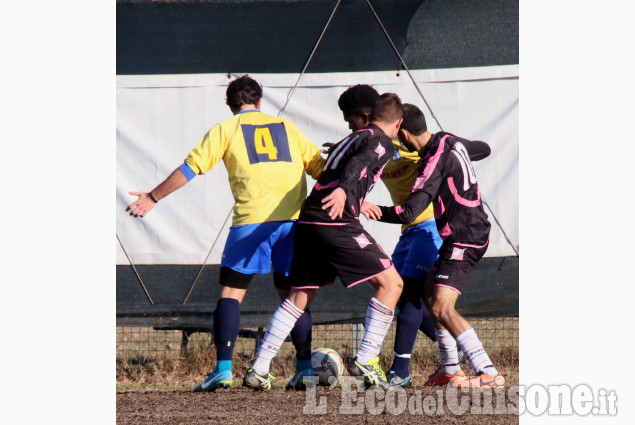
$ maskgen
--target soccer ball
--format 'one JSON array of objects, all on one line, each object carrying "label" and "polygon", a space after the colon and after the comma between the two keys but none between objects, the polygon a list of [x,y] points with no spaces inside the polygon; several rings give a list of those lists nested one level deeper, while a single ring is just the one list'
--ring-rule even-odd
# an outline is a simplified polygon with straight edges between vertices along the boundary
[{"label": "soccer ball", "polygon": [[311,360],[313,369],[315,374],[318,378],[318,385],[328,386],[332,384],[329,383],[329,377],[334,376],[336,380],[333,384],[337,383],[337,378],[343,374],[344,370],[344,364],[339,354],[335,350],[327,348],[318,348],[311,353]]}]

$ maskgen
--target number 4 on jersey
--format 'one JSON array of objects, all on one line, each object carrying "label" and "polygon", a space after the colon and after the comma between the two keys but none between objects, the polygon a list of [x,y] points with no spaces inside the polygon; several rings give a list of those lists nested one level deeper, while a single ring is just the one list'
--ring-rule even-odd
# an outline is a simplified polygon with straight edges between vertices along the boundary
[{"label": "number 4 on jersey", "polygon": [[241,126],[249,161],[252,164],[283,161],[284,162],[291,162],[291,158],[288,139],[285,127],[283,123],[273,123],[261,125],[243,124]]},{"label": "number 4 on jersey", "polygon": [[271,133],[268,128],[257,128],[254,135],[254,139],[256,151],[259,154],[267,154],[270,160],[277,160],[277,153],[278,151],[273,142],[272,138]]}]

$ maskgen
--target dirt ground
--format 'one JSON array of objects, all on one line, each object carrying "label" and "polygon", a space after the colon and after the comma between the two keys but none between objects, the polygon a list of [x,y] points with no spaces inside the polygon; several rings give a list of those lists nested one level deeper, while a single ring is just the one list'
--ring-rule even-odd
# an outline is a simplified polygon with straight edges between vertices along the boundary
[{"label": "dirt ground", "polygon": [[[242,387],[242,372],[234,376],[235,388],[208,393],[195,393],[191,390],[204,380],[208,365],[215,363],[214,350],[189,353],[187,357],[140,363],[124,362],[118,364],[116,404],[117,424],[126,425],[174,425],[183,424],[194,425],[218,423],[243,425],[268,423],[297,424],[401,424],[410,423],[471,425],[478,424],[518,424],[518,399],[517,386],[519,382],[517,348],[493,353],[492,359],[506,380],[506,386],[495,393],[490,391],[488,404],[484,394],[473,391],[457,395],[439,388],[422,387],[428,375],[434,371],[438,362],[436,356],[416,358],[410,363],[414,388],[391,393],[360,391],[349,382],[348,388],[344,383],[353,377],[344,376],[339,382],[344,385],[331,389],[322,387],[306,392],[285,391],[284,387],[293,374],[295,359],[289,358],[272,364],[272,373],[278,378],[270,392],[262,392]],[[236,356],[234,369],[243,372],[250,365],[248,359]],[[389,358],[385,356],[382,367],[389,368]],[[464,373],[473,374],[468,365],[463,365]],[[489,406],[491,410],[485,410],[480,406]]]},{"label": "dirt ground", "polygon": [[[297,424],[318,424],[335,422],[341,424],[400,424],[416,422],[431,424],[518,424],[518,415],[513,412],[519,400],[513,396],[514,387],[507,387],[492,396],[494,413],[479,414],[480,406],[488,405],[482,395],[476,396],[476,392],[464,392],[453,398],[445,391],[439,400],[438,388],[425,388],[417,386],[393,397],[391,404],[381,389],[379,395],[356,391],[354,396],[338,387],[333,390],[323,386],[312,392],[285,391],[281,385],[267,393],[240,387],[225,390],[221,389],[213,393],[194,393],[190,391],[139,391],[121,392],[116,395],[117,413],[117,424],[125,425],[134,424],[172,425],[185,424],[191,425],[217,423],[230,424],[290,423]],[[352,414],[351,407],[361,409],[360,413]],[[306,410],[313,410],[318,414],[307,414]],[[320,412],[317,408],[325,405],[325,411]],[[428,398],[437,402],[425,404]],[[402,396],[401,402],[395,402]]]}]

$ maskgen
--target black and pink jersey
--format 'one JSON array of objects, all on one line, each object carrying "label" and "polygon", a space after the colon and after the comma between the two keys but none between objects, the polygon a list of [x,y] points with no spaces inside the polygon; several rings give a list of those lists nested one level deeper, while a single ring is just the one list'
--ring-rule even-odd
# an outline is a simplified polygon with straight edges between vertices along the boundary
[{"label": "black and pink jersey", "polygon": [[[329,151],[326,163],[320,176],[306,200],[299,217],[298,222],[350,223],[358,219],[361,203],[379,179],[386,164],[392,156],[394,149],[392,141],[381,129],[373,124],[351,134],[333,146]],[[322,200],[338,187],[345,191],[347,198],[342,218],[333,220],[328,215],[328,210],[322,210]]]},{"label": "black and pink jersey", "polygon": [[429,141],[419,154],[422,159],[412,191],[404,205],[389,207],[380,207],[382,212],[381,221],[393,223],[408,223],[414,220],[432,201],[438,232],[445,242],[466,244],[481,247],[489,241],[490,224],[481,202],[481,197],[475,174],[470,161],[486,158],[491,152],[489,145],[484,142],[463,139],[446,132],[440,132],[432,135]]}]

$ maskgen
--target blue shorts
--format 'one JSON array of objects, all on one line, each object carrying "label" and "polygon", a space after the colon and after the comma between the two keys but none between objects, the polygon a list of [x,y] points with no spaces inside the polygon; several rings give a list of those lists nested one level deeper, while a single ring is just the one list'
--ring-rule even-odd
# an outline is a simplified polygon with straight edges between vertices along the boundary
[{"label": "blue shorts", "polygon": [[231,226],[222,256],[221,267],[226,267],[244,274],[268,274],[272,268],[275,273],[282,273],[287,277],[290,273],[293,254],[294,239],[296,224],[294,220]]},{"label": "blue shorts", "polygon": [[438,251],[443,242],[438,233],[435,221],[431,219],[409,228],[403,232],[395,248],[392,256],[392,260],[395,267],[400,276],[407,277],[418,280],[424,280],[438,257]]}]

